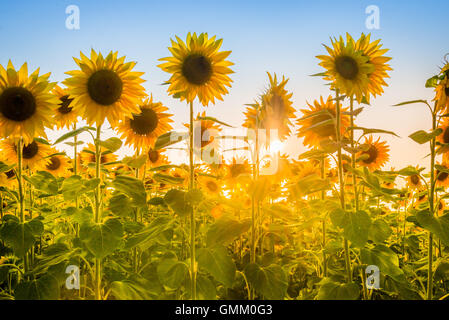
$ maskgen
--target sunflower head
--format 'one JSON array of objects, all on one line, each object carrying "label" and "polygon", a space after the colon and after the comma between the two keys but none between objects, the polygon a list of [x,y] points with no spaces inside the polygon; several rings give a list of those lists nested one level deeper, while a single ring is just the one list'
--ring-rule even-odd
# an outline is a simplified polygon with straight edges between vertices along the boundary
[{"label": "sunflower head", "polygon": [[444,162],[442,163],[437,164],[445,169],[446,170],[444,171],[442,170],[436,169],[435,172],[436,185],[438,186],[447,187],[449,186],[449,173],[445,172],[447,170],[449,170],[449,166],[446,159],[446,161],[442,161]]},{"label": "sunflower head", "polygon": [[201,189],[205,191],[207,194],[214,195],[218,195],[220,194],[222,190],[222,186],[221,181],[213,177],[205,175],[199,175],[198,178],[198,183]]},{"label": "sunflower head", "polygon": [[[48,145],[35,140],[28,144],[24,144],[22,148],[23,164],[24,168],[27,168],[34,171],[40,170],[44,170],[46,166],[49,162],[49,157],[52,153],[51,149]],[[4,158],[4,162],[11,164],[18,164],[18,146],[13,139],[8,139],[0,142],[0,149],[2,153]]]},{"label": "sunflower head", "polygon": [[55,124],[57,129],[61,129],[65,127],[68,129],[70,129],[72,125],[76,123],[78,116],[77,112],[73,110],[73,99],[69,97],[68,92],[56,84],[52,92],[57,98],[59,102],[58,106],[53,116],[53,120]]},{"label": "sunflower head", "polygon": [[[202,114],[198,114],[194,123],[193,129],[194,139],[194,149],[198,150],[202,149],[211,144],[212,149],[217,149],[219,146],[218,142],[215,138],[216,134],[222,130],[220,125],[212,120],[202,119],[206,117],[206,113],[204,111]],[[188,124],[183,125],[188,128],[191,126]]]},{"label": "sunflower head", "polygon": [[228,75],[234,72],[229,67],[234,64],[226,59],[232,51],[219,51],[222,44],[222,39],[216,40],[216,37],[209,38],[208,33],[201,33],[198,37],[196,33],[188,33],[186,43],[176,36],[177,41],[171,40],[172,47],[167,48],[173,55],[159,60],[165,62],[159,65],[162,70],[171,74],[171,78],[166,82],[169,84],[168,91],[171,95],[178,97],[183,101],[193,102],[196,96],[205,107],[211,102],[214,104],[216,99],[222,100],[222,95],[229,93],[226,87],[230,87],[232,81]]},{"label": "sunflower head", "polygon": [[169,109],[158,102],[153,102],[153,96],[139,104],[139,113],[133,114],[131,118],[126,119],[119,123],[117,129],[121,136],[122,139],[126,139],[126,144],[132,146],[137,150],[147,149],[149,146],[153,145],[157,138],[161,135],[171,130],[172,126],[169,124],[174,121],[169,118],[173,115],[165,112]]},{"label": "sunflower head", "polygon": [[90,125],[96,123],[97,127],[107,119],[111,125],[115,125],[120,119],[131,118],[133,114],[139,114],[139,102],[145,95],[144,89],[140,84],[145,81],[140,78],[144,73],[131,71],[137,63],[131,62],[125,63],[125,57],[118,58],[118,53],[110,52],[105,59],[101,53],[96,53],[92,48],[90,59],[81,52],[81,59],[73,58],[81,70],[76,70],[67,72],[71,77],[62,82],[67,86],[67,91],[72,101],[74,111],[78,112]]},{"label": "sunflower head", "polygon": [[[297,121],[299,128],[297,135],[299,138],[304,137],[304,145],[311,147],[320,147],[320,142],[327,139],[331,139],[335,140],[336,136],[336,106],[331,95],[325,101],[321,95],[319,102],[317,99],[311,104],[307,103],[309,109],[302,109],[301,111],[304,116]],[[349,126],[350,122],[349,116],[342,114],[341,121],[341,133],[342,135]],[[348,111],[344,107],[341,112]]]},{"label": "sunflower head", "polygon": [[[422,188],[423,184],[423,182],[419,174],[415,174],[407,177],[406,182],[407,185],[409,189],[414,190],[418,190]],[[416,169],[419,169],[419,166],[417,166]]]},{"label": "sunflower head", "polygon": [[46,137],[44,129],[52,127],[52,116],[57,106],[58,100],[49,93],[55,84],[48,81],[50,73],[39,76],[39,69],[28,76],[28,72],[27,63],[23,64],[19,71],[16,71],[10,60],[6,69],[0,65],[0,135],[5,138],[9,138],[14,139],[23,138],[25,144],[31,144],[34,138],[39,136]]},{"label": "sunflower head", "polygon": [[[94,144],[88,144],[87,148],[85,148],[81,151],[79,159],[82,164],[87,167],[91,164],[95,163],[96,162],[96,158],[95,153],[96,149]],[[102,147],[101,148],[101,153],[100,164],[104,164],[116,161],[117,160],[117,156],[109,151]]]},{"label": "sunflower head", "polygon": [[150,148],[147,152],[148,159],[147,163],[148,161],[149,166],[153,168],[168,164],[168,158],[167,156],[163,154],[166,150],[165,149],[161,149],[157,150]]},{"label": "sunflower head", "polygon": [[64,177],[68,176],[69,173],[70,163],[67,157],[63,155],[59,154],[58,155],[56,150],[52,150],[52,152],[53,156],[50,156],[49,159],[48,163],[46,165],[45,169],[53,175],[59,177]]},{"label": "sunflower head", "polygon": [[333,88],[337,89],[343,94],[350,96],[354,96],[358,102],[362,102],[363,98],[368,95],[369,83],[369,76],[374,70],[374,65],[369,62],[369,57],[365,56],[362,51],[356,49],[355,41],[348,33],[346,41],[341,36],[338,40],[335,38],[331,40],[332,48],[324,45],[330,55],[320,55],[316,57],[322,61],[318,64],[326,69],[324,79],[330,81]]},{"label": "sunflower head", "polygon": [[389,158],[388,151],[389,153],[389,148],[385,141],[381,142],[379,137],[375,142],[372,135],[367,138],[365,136],[365,141],[363,145],[365,150],[358,152],[358,160],[360,165],[368,167],[368,169],[373,170],[379,169],[388,162]]}]

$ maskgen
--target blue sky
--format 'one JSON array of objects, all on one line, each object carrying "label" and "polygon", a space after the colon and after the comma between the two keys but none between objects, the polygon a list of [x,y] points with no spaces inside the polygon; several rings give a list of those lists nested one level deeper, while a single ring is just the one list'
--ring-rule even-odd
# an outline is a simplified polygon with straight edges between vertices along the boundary
[{"label": "blue sky", "polygon": [[[77,68],[72,58],[79,55],[79,51],[88,52],[92,48],[105,52],[114,50],[137,62],[136,70],[145,72],[145,87],[157,99],[169,107],[178,128],[187,120],[187,106],[169,97],[161,84],[170,77],[157,67],[158,59],[168,55],[169,39],[178,34],[183,39],[188,32],[206,32],[224,39],[223,49],[233,51],[229,59],[234,62],[233,87],[223,101],[206,109],[208,114],[239,127],[243,120],[244,104],[252,102],[264,89],[267,84],[266,70],[290,78],[287,88],[293,92],[294,108],[298,110],[304,107],[306,102],[330,93],[321,78],[313,78],[308,75],[322,71],[315,56],[324,53],[323,43],[330,44],[329,37],[343,35],[348,32],[355,37],[371,31],[373,38],[381,38],[385,47],[390,49],[393,71],[384,95],[374,100],[357,119],[357,125],[396,131],[402,138],[385,137],[391,146],[391,164],[397,168],[410,164],[426,164],[427,147],[414,144],[407,136],[416,130],[429,128],[430,119],[424,106],[417,105],[401,108],[390,107],[395,103],[419,98],[432,99],[433,91],[424,87],[425,80],[437,72],[445,54],[449,52],[447,37],[447,15],[449,4],[446,0],[414,1],[349,1],[264,1],[136,1],[29,0],[25,1],[2,1],[0,13],[0,64],[4,65],[11,59],[16,67],[27,61],[31,70],[40,66],[42,72],[52,72],[52,81],[62,81],[65,77],[64,72]],[[65,28],[66,7],[73,4],[80,8],[80,30],[69,30]],[[380,30],[367,30],[365,7],[376,4],[380,10]],[[305,150],[299,140],[291,138],[284,150],[295,155]],[[196,103],[196,112],[205,110]]]}]

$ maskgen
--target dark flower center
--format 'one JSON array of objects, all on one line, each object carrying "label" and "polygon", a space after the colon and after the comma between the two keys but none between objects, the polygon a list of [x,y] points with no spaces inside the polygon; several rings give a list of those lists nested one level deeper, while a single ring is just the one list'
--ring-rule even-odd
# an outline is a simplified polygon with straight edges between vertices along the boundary
[{"label": "dark flower center", "polygon": [[438,210],[442,210],[443,208],[443,203],[440,201],[439,203]]},{"label": "dark flower center", "polygon": [[346,56],[342,56],[337,58],[335,62],[337,71],[342,77],[348,80],[354,80],[357,76],[359,72],[359,69],[357,63],[352,57]]},{"label": "dark flower center", "polygon": [[437,172],[437,177],[439,178],[436,178],[440,181],[444,181],[448,178],[449,174],[445,172],[440,172],[438,169]]},{"label": "dark flower center", "polygon": [[[94,152],[93,154],[91,154],[90,162],[93,163],[97,162],[96,161],[96,157]],[[106,156],[102,154],[100,158],[100,162],[101,164],[105,163],[107,159],[106,160]]]},{"label": "dark flower center", "polygon": [[8,88],[3,91],[0,96],[0,111],[4,117],[10,120],[19,122],[24,121],[28,119],[33,116],[36,110],[36,101],[32,93],[26,89],[21,87],[11,87],[13,88]]},{"label": "dark flower center", "polygon": [[89,94],[92,100],[101,105],[107,106],[112,104],[119,100],[121,96],[123,88],[123,83],[119,76],[113,71],[109,70],[99,70],[90,76],[87,85]]},{"label": "dark flower center", "polygon": [[130,125],[135,134],[142,135],[147,135],[153,132],[157,128],[158,122],[158,117],[156,113],[153,109],[142,109],[140,114],[134,116],[130,121]]},{"label": "dark flower center", "polygon": [[201,148],[201,149],[205,147],[214,141],[214,137],[212,132],[207,129],[205,124],[201,120],[201,125],[195,126],[194,129],[194,133],[195,139],[194,143],[196,148]]},{"label": "dark flower center", "polygon": [[216,192],[218,189],[218,187],[216,183],[212,181],[207,181],[206,186],[211,192]]},{"label": "dark flower center", "polygon": [[23,158],[26,159],[32,159],[37,154],[39,149],[38,145],[34,140],[32,143],[27,145],[23,147]]},{"label": "dark flower center", "polygon": [[240,174],[244,173],[245,169],[244,165],[242,164],[232,164],[230,167],[230,171],[231,177],[235,178],[239,176]]},{"label": "dark flower center", "polygon": [[67,114],[71,112],[73,108],[71,107],[70,106],[70,105],[73,100],[74,99],[69,99],[69,97],[70,96],[66,95],[62,97],[61,96],[60,101],[61,101],[59,105],[61,106],[57,109],[59,113],[63,114]]},{"label": "dark flower center", "polygon": [[376,161],[376,160],[378,156],[378,152],[377,148],[373,145],[370,145],[369,149],[368,150],[363,152],[362,155],[368,154],[368,158],[363,160],[362,161],[366,164],[370,164]]},{"label": "dark flower center", "polygon": [[444,129],[443,136],[443,142],[445,143],[449,143],[449,127],[448,127]]},{"label": "dark flower center", "polygon": [[6,172],[5,171],[5,175],[6,175],[8,179],[12,178],[16,175],[15,174],[14,170],[10,170]]},{"label": "dark flower center", "polygon": [[416,185],[419,184],[420,179],[418,175],[412,175],[410,178],[410,179],[412,183],[412,184]]},{"label": "dark flower center", "polygon": [[200,54],[193,54],[186,57],[182,65],[182,74],[186,79],[190,83],[196,85],[202,85],[209,81],[212,75],[212,67],[211,63],[208,58]]},{"label": "dark flower center", "polygon": [[446,87],[445,90],[445,95],[448,96],[449,96],[449,87]]},{"label": "dark flower center", "polygon": [[53,171],[59,169],[61,165],[61,162],[59,158],[55,156],[50,159],[50,163],[48,164],[47,164],[46,168]]},{"label": "dark flower center", "polygon": [[151,150],[148,152],[148,156],[151,163],[156,163],[158,161],[159,157],[159,152],[155,150]]}]

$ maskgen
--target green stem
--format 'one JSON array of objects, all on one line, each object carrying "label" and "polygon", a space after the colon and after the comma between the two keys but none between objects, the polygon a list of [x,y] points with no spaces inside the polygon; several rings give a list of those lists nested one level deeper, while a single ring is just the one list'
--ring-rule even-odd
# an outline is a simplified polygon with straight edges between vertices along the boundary
[{"label": "green stem", "polygon": [[[340,102],[339,91],[337,88],[336,93],[336,135],[336,139],[338,146],[337,153],[338,151],[338,170],[340,189],[340,199],[341,207],[345,212],[345,195],[344,182],[342,160],[341,132],[341,109]],[[346,270],[347,274],[347,280],[350,284],[352,277],[350,259],[349,244],[347,239],[345,237],[344,241],[345,263]]]},{"label": "green stem", "polygon": [[[96,161],[95,165],[95,177],[100,180],[100,182],[96,188],[95,205],[95,212],[94,219],[96,224],[100,223],[101,218],[101,170],[100,172],[101,164],[101,148],[100,144],[101,132],[101,125],[97,127],[95,146],[95,157]],[[101,259],[96,258],[95,261],[95,300],[101,300]]]},{"label": "green stem", "polygon": [[[190,217],[190,256],[191,288],[191,299],[196,300],[196,263],[196,247],[195,243],[196,239],[195,228],[195,208],[192,207]],[[193,102],[190,102],[190,115],[189,138],[189,160],[190,170],[189,191],[194,190],[194,159],[193,155],[194,141],[194,131],[193,124],[194,126],[193,113]]]},{"label": "green stem", "polygon": [[[327,259],[325,251],[326,241],[326,222],[325,217],[323,217],[322,226],[322,245],[323,265],[323,273],[324,277],[327,277]],[[321,157],[321,179],[325,179],[325,157]],[[321,191],[321,200],[324,201],[325,199],[325,190]]]},{"label": "green stem", "polygon": [[[22,225],[25,221],[25,210],[24,206],[25,206],[23,179],[23,140],[21,137],[18,142],[17,148],[18,162],[18,170],[17,177],[18,181],[19,197],[19,218]],[[27,254],[25,251],[23,258],[24,272],[25,273],[28,271]]]}]

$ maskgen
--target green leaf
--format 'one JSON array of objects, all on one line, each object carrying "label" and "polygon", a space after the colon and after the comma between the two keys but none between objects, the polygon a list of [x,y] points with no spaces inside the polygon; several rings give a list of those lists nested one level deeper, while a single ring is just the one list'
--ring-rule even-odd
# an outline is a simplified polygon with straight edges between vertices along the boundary
[{"label": "green leaf", "polygon": [[35,241],[35,236],[40,236],[43,232],[43,225],[41,221],[37,219],[34,219],[31,221],[23,224],[18,221],[18,219],[9,219],[5,216],[3,219],[3,223],[0,229],[0,237],[7,245],[12,247],[14,254],[18,257],[23,257],[28,250],[32,247]]},{"label": "green leaf", "polygon": [[361,249],[361,260],[363,264],[374,265],[378,267],[381,274],[390,276],[390,277],[399,282],[407,281],[403,272],[399,267],[399,260],[397,255],[389,248],[382,244],[378,244],[372,249],[367,249],[365,248]]},{"label": "green leaf", "polygon": [[115,137],[112,137],[104,141],[100,141],[100,145],[105,148],[112,152],[112,153],[118,150],[122,146],[122,142],[119,138]]},{"label": "green leaf", "polygon": [[296,184],[292,186],[292,192],[299,198],[309,194],[327,190],[331,189],[331,185],[329,179],[321,179],[317,174],[312,174],[298,180]]},{"label": "green leaf", "polygon": [[137,157],[124,157],[122,160],[123,163],[132,168],[137,169],[141,168],[146,162],[148,158],[148,154],[144,154]]},{"label": "green leaf", "polygon": [[18,284],[15,290],[15,300],[55,300],[59,299],[60,291],[58,280],[54,276],[50,275],[45,275],[40,278],[36,280],[24,281]]},{"label": "green leaf", "polygon": [[177,143],[182,141],[188,138],[190,134],[186,133],[179,133],[172,131],[174,132],[169,132],[159,136],[155,143],[154,150],[158,150]]},{"label": "green leaf", "polygon": [[92,127],[85,126],[74,130],[63,135],[55,141],[53,145],[55,145],[64,141],[68,139],[76,136],[83,132],[89,131],[90,130],[95,131],[96,129]]},{"label": "green leaf", "polygon": [[199,267],[210,273],[215,279],[225,285],[226,287],[231,288],[233,284],[235,278],[236,268],[235,264],[231,256],[229,256],[225,247],[221,246],[212,249],[206,248],[199,249],[198,254],[198,261]]},{"label": "green leaf", "polygon": [[371,220],[369,216],[365,211],[351,212],[346,212],[341,209],[335,209],[330,213],[330,217],[333,224],[339,227],[344,229],[344,237],[351,242],[354,246],[359,247],[363,247],[368,239],[368,236],[371,225]]},{"label": "green leaf", "polygon": [[122,194],[119,194],[115,195],[110,199],[108,208],[117,216],[122,217],[130,217],[134,216],[134,207],[131,201],[126,195]]},{"label": "green leaf", "polygon": [[158,173],[157,173],[153,175],[153,179],[158,182],[166,184],[177,185],[183,183],[185,179],[180,177],[175,177],[170,175]]},{"label": "green leaf", "polygon": [[207,117],[198,117],[198,120],[206,120],[215,122],[228,127],[235,128],[235,127],[221,121],[213,117],[205,116]]},{"label": "green leaf", "polygon": [[427,104],[427,101],[425,100],[411,100],[413,101],[409,101],[403,102],[392,106],[401,106],[411,104],[418,103],[422,103]]},{"label": "green leaf", "polygon": [[137,275],[134,275],[129,278],[124,280],[119,281],[115,281],[111,283],[111,290],[114,297],[120,300],[152,300],[157,294],[156,292],[152,292],[148,289],[152,287],[152,283],[144,278]]},{"label": "green leaf", "polygon": [[102,259],[115,251],[119,247],[123,234],[123,227],[121,223],[118,219],[109,219],[104,223],[96,224],[92,224],[88,223],[81,226],[80,231],[80,237],[81,241],[85,244],[86,248],[98,259]]},{"label": "green leaf", "polygon": [[359,298],[360,292],[358,285],[354,283],[349,283],[341,284],[333,281],[329,278],[324,278],[320,283],[320,288],[317,297],[318,300],[355,300]]},{"label": "green leaf", "polygon": [[184,282],[189,275],[189,271],[187,266],[184,262],[178,261],[174,254],[166,254],[166,256],[162,259],[157,268],[157,273],[162,284],[166,286],[171,289],[178,289]]},{"label": "green leaf", "polygon": [[241,221],[236,220],[223,216],[217,220],[214,224],[210,225],[208,230],[206,234],[206,241],[207,247],[211,248],[220,245],[225,245],[231,242],[242,234],[249,230],[250,224],[251,224],[250,219],[246,219]]},{"label": "green leaf", "polygon": [[288,279],[286,274],[280,265],[273,264],[266,267],[262,267],[255,263],[250,263],[245,267],[244,272],[251,286],[260,294],[266,299],[271,300],[282,300],[285,296],[288,286]]},{"label": "green leaf", "polygon": [[142,181],[136,178],[128,176],[118,176],[113,180],[112,184],[116,190],[123,193],[133,200],[134,205],[138,207],[146,207],[146,192]]},{"label": "green leaf", "polygon": [[440,217],[435,217],[431,215],[428,211],[421,211],[416,214],[417,222],[425,229],[429,231],[435,235],[447,246],[449,246],[449,214],[444,215]]},{"label": "green leaf", "polygon": [[381,133],[393,135],[397,137],[399,137],[397,134],[391,131],[386,131],[388,130],[370,128],[358,127],[349,127],[348,130],[362,130],[363,132],[362,136],[363,135],[377,133]]},{"label": "green leaf", "polygon": [[382,243],[387,240],[390,236],[392,232],[391,228],[390,227],[385,221],[381,219],[378,219],[373,222],[369,231],[369,239],[376,243]]},{"label": "green leaf", "polygon": [[436,129],[430,133],[425,132],[424,130],[420,130],[411,134],[409,137],[416,142],[420,144],[424,144],[424,143],[428,142],[442,133],[444,131],[440,128],[438,128]]},{"label": "green leaf", "polygon": [[430,78],[426,81],[425,86],[427,88],[433,88],[437,86],[439,81],[439,77],[440,76],[436,75]]},{"label": "green leaf", "polygon": [[172,220],[167,217],[157,217],[147,226],[141,230],[137,233],[128,238],[125,244],[125,250],[129,250],[138,246],[143,250],[150,246],[154,240],[158,238],[162,233],[171,228],[171,224]]},{"label": "green leaf", "polygon": [[192,208],[187,202],[185,198],[186,198],[186,192],[179,190],[175,189],[171,189],[165,194],[164,199],[165,203],[177,214],[181,216],[184,216],[191,212]]},{"label": "green leaf", "polygon": [[51,173],[44,171],[39,171],[30,177],[24,176],[24,179],[34,186],[33,187],[37,189],[38,190],[50,195],[56,195],[58,192],[58,184],[57,180]]},{"label": "green leaf", "polygon": [[217,292],[215,284],[208,278],[200,274],[197,277],[197,291],[199,299],[206,300],[216,300],[217,298]]},{"label": "green leaf", "polygon": [[85,193],[92,191],[99,185],[100,179],[95,178],[89,180],[85,180],[80,176],[72,176],[65,179],[62,184],[60,192],[63,194],[64,200],[68,201],[73,200]]}]

